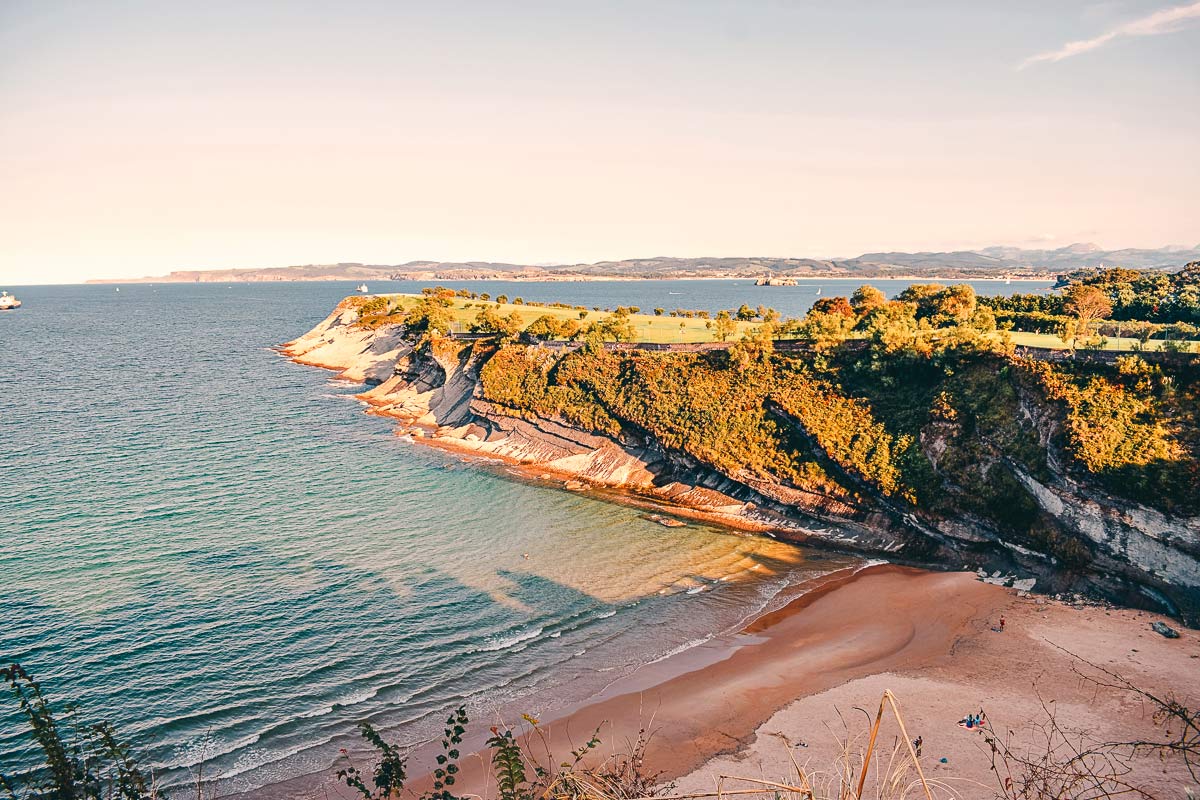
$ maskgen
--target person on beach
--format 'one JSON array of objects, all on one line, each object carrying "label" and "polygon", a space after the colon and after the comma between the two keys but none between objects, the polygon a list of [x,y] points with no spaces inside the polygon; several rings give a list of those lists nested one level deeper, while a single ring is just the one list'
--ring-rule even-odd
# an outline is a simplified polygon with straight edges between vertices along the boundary
[{"label": "person on beach", "polygon": [[918,736],[913,742],[913,746],[915,754],[919,758],[921,755],[923,740],[923,736]]},{"label": "person on beach", "polygon": [[1002,614],[999,621],[999,631],[1004,632],[1006,626],[1006,622],[1005,618]]}]

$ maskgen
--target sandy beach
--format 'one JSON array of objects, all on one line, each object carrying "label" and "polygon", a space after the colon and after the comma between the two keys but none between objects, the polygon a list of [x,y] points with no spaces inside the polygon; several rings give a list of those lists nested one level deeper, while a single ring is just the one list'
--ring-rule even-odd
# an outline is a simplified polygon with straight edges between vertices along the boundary
[{"label": "sandy beach", "polygon": [[[786,608],[755,620],[743,630],[642,669],[585,706],[541,725],[555,754],[580,746],[599,727],[602,756],[621,751],[645,729],[653,732],[645,761],[680,793],[714,791],[719,775],[786,780],[795,778],[789,755],[816,773],[832,771],[843,740],[866,733],[865,708],[873,715],[886,688],[898,698],[910,735],[924,737],[922,763],[929,775],[965,797],[990,796],[997,785],[981,735],[956,725],[964,715],[985,710],[996,731],[1012,731],[1016,745],[1036,740],[1030,725],[1055,708],[1059,723],[1105,741],[1157,737],[1148,709],[1126,694],[1094,687],[1071,670],[1082,664],[1070,653],[1121,674],[1151,692],[1176,695],[1193,708],[1200,695],[1200,636],[1184,629],[1180,639],[1167,639],[1149,629],[1156,616],[1145,612],[1068,604],[983,583],[972,573],[936,573],[894,566],[875,566],[853,575],[831,575]],[[480,755],[465,759],[458,789],[488,795],[489,787]],[[1173,765],[1155,763],[1146,779],[1160,786],[1181,786],[1188,776]],[[882,729],[884,751],[892,751],[901,734],[889,716]],[[409,774],[427,773],[432,751],[417,750]],[[412,784],[418,792],[428,784],[424,778]],[[728,781],[724,789],[747,787]],[[994,630],[1004,615],[1005,631]]]},{"label": "sandy beach", "polygon": [[[789,781],[795,778],[791,758],[818,779],[835,769],[842,740],[862,741],[885,688],[897,697],[909,735],[923,737],[922,765],[930,778],[943,784],[942,796],[991,797],[997,785],[981,735],[957,725],[965,715],[984,710],[996,732],[1010,732],[1017,749],[1038,742],[1032,725],[1053,711],[1062,727],[1082,731],[1095,740],[1159,739],[1150,708],[1125,692],[1097,688],[1072,669],[1091,672],[1079,658],[1116,672],[1149,692],[1174,697],[1193,708],[1200,702],[1200,634],[1152,613],[1059,601],[982,582],[974,572],[939,573],[889,564],[826,575],[784,608],[757,618],[743,628],[639,669],[584,705],[541,721],[541,730],[556,761],[600,730],[599,759],[626,752],[643,730],[652,733],[645,763],[679,794],[714,792],[719,776]],[[484,743],[491,725],[514,725],[517,732],[529,730],[521,720],[476,717],[471,722],[455,792],[494,796]],[[252,797],[351,797],[328,771],[253,791]],[[1176,798],[1190,779],[1180,765],[1147,759],[1136,777]],[[425,744],[410,753],[408,795],[429,789],[438,747]],[[903,739],[890,714],[881,728],[880,752],[891,753]],[[1179,639],[1165,639],[1149,627],[1160,619],[1179,629]],[[750,786],[727,779],[724,790]],[[1004,616],[1004,632],[995,630]]]}]

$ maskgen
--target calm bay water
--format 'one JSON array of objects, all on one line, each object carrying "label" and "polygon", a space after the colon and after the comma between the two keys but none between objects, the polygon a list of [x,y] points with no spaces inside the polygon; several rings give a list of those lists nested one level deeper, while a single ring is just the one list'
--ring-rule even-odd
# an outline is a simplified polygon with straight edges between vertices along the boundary
[{"label": "calm bay water", "polygon": [[[396,438],[389,421],[361,414],[351,386],[282,359],[269,348],[308,330],[353,288],[349,283],[25,287],[15,291],[25,307],[0,315],[0,436],[0,660],[24,662],[55,699],[78,702],[86,719],[109,719],[172,784],[203,759],[206,774],[227,776],[223,790],[241,790],[327,767],[360,720],[372,720],[406,742],[428,737],[444,710],[464,701],[477,711],[518,708],[536,713],[587,697],[630,669],[727,628],[783,598],[786,585],[853,562],[699,524],[671,530],[641,519],[635,509],[517,479],[499,467],[481,468]],[[738,281],[736,282],[470,283],[472,290],[599,306],[718,308],[763,303],[797,316],[822,294],[849,293],[857,281],[765,290]],[[31,764],[32,752],[13,712],[0,710],[0,772]],[[390,282],[371,285],[372,291],[412,291],[424,284]],[[873,282],[893,293],[908,282]]]}]

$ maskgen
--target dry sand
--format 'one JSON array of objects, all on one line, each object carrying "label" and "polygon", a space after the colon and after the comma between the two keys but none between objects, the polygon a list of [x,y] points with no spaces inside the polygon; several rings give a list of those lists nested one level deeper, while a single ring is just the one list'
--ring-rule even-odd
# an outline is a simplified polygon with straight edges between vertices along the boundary
[{"label": "dry sand", "polygon": [[[991,797],[999,785],[981,734],[956,725],[964,715],[984,710],[992,727],[1001,735],[1010,732],[1017,748],[1035,750],[1042,740],[1034,727],[1052,711],[1061,727],[1082,731],[1097,742],[1162,738],[1150,717],[1152,709],[1128,693],[1098,688],[1073,670],[1097,674],[1070,654],[1105,668],[1162,697],[1173,694],[1192,709],[1200,705],[1200,638],[1196,631],[1180,629],[1181,639],[1169,640],[1150,630],[1150,622],[1165,618],[1144,612],[1090,606],[1076,607],[1033,595],[1022,597],[1010,590],[996,589],[998,603],[980,602],[969,619],[932,659],[898,658],[890,665],[816,693],[804,692],[757,727],[748,747],[712,759],[677,780],[678,793],[712,791],[719,775],[791,780],[795,775],[788,752],[803,766],[829,774],[836,763],[844,739],[865,735],[868,720],[861,709],[875,715],[883,690],[890,690],[899,700],[909,735],[924,737],[921,764],[929,778],[941,781],[961,797]],[[1153,759],[1143,759],[1133,777],[1156,790],[1158,796],[1185,798],[1189,787],[1200,797],[1200,790],[1178,763],[1159,764]],[[912,598],[916,603],[965,602],[980,593],[960,583],[947,594]],[[887,713],[881,735],[882,751],[889,752],[902,741],[898,726]],[[889,619],[895,609],[888,595],[879,616]],[[1001,612],[1007,619],[1004,633],[992,631]],[[725,788],[745,788],[749,784],[727,781]],[[953,575],[946,580],[970,580],[970,576]],[[864,589],[874,582],[868,577],[858,587]]]},{"label": "dry sand", "polygon": [[[1122,674],[1147,689],[1166,694],[1173,691],[1194,706],[1200,699],[1200,636],[1184,629],[1181,639],[1167,640],[1148,628],[1157,616],[1138,611],[1073,606],[979,582],[973,573],[939,573],[882,565],[851,576],[834,576],[781,611],[762,617],[742,631],[640,670],[591,703],[542,726],[556,755],[578,746],[599,726],[605,754],[620,750],[645,727],[654,732],[645,761],[676,784],[676,793],[712,791],[719,775],[789,780],[789,749],[803,766],[828,771],[835,767],[840,739],[866,731],[865,708],[874,714],[884,688],[896,694],[911,735],[924,737],[922,762],[931,777],[946,783],[964,797],[990,797],[996,785],[982,737],[955,724],[966,714],[984,709],[996,730],[1014,729],[1016,742],[1033,741],[1029,722],[1044,719],[1043,699],[1065,726],[1087,730],[1099,739],[1129,739],[1156,735],[1149,710],[1127,696],[1088,685],[1070,669],[1075,660],[1058,647]],[[457,790],[489,794],[479,756],[466,759]],[[1181,796],[1186,773],[1156,765],[1146,777],[1172,789],[1165,796]],[[887,716],[880,741],[887,752],[900,740],[897,725]],[[411,774],[421,774],[429,753],[416,753]],[[1003,634],[992,631],[1002,614],[1007,624]]]},{"label": "dry sand", "polygon": [[[1163,618],[1146,612],[1072,605],[980,582],[973,573],[938,573],[888,565],[824,576],[807,594],[739,631],[645,667],[616,683],[598,698],[540,726],[557,761],[600,729],[599,757],[625,751],[643,728],[654,732],[645,756],[647,765],[675,784],[675,794],[713,791],[720,775],[791,781],[793,757],[809,771],[831,773],[846,736],[862,738],[886,688],[897,697],[910,735],[924,737],[921,762],[928,775],[963,797],[992,797],[997,784],[981,735],[956,725],[964,715],[985,710],[996,731],[1012,731],[1017,746],[1036,740],[1031,726],[1053,708],[1059,723],[1104,741],[1158,737],[1149,708],[1124,692],[1096,689],[1071,669],[1082,664],[1068,652],[1119,673],[1150,692],[1175,696],[1193,709],[1200,704],[1200,634],[1183,628],[1179,639],[1169,640],[1150,630],[1150,622]],[[495,796],[484,768],[486,728],[499,720],[474,719],[455,792]],[[251,794],[261,797],[350,797],[327,776],[314,775],[265,788]],[[1149,760],[1136,777],[1157,787],[1161,797],[1185,798],[1192,783],[1182,768]],[[416,794],[428,788],[436,749],[426,746],[411,753],[409,789]],[[881,750],[889,754],[901,740],[896,722],[887,715],[881,733]],[[993,631],[1002,615],[1007,619],[1004,633]],[[734,781],[724,789],[747,788]]]}]

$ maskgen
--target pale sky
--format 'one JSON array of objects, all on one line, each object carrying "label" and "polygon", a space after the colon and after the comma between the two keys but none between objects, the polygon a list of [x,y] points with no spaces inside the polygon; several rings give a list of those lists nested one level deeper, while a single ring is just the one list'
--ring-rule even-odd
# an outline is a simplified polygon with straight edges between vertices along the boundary
[{"label": "pale sky", "polygon": [[657,255],[853,256],[866,251],[952,249],[1004,244],[1050,248],[1084,240],[1112,247],[1200,244],[1200,3],[1140,0],[973,2],[807,2],[780,0],[581,2],[354,1],[0,0],[0,285],[163,274],[174,269],[257,267],[348,261],[393,264],[415,259],[569,263]]}]

